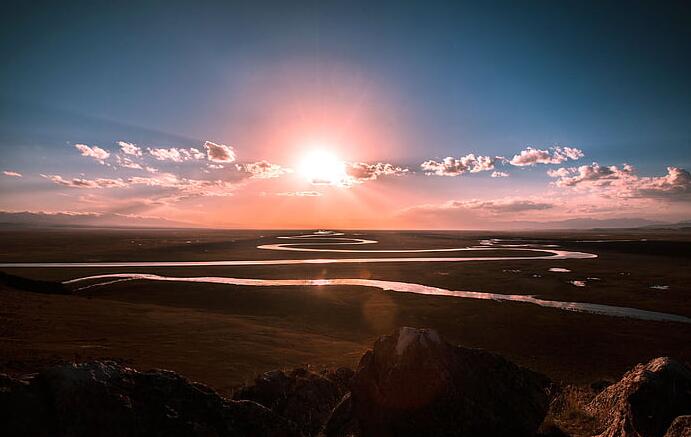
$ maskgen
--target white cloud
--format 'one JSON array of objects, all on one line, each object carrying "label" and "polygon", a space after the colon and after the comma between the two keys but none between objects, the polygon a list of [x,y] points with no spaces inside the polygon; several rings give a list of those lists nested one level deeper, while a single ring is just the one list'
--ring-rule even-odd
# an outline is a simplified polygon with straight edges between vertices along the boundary
[{"label": "white cloud", "polygon": [[123,141],[118,141],[117,143],[120,147],[122,152],[127,155],[137,156],[140,157],[142,156],[142,152],[141,148],[136,145],[135,144]]},{"label": "white cloud", "polygon": [[498,178],[509,177],[509,173],[498,171],[493,171],[491,175],[492,178]]},{"label": "white cloud", "polygon": [[90,146],[83,144],[75,144],[74,146],[80,151],[82,156],[90,157],[96,160],[101,164],[105,164],[105,160],[110,156],[110,153],[103,149],[97,146],[90,147]]},{"label": "white cloud", "polygon": [[583,152],[578,148],[555,146],[545,150],[528,147],[512,158],[509,162],[511,165],[518,166],[532,166],[538,164],[559,164],[569,160],[578,160],[584,156]]},{"label": "white cloud", "polygon": [[205,158],[205,155],[199,150],[195,148],[174,148],[149,148],[148,151],[151,156],[160,161],[165,161],[180,162],[192,160],[200,160]]},{"label": "white cloud", "polygon": [[4,170],[3,173],[4,175],[12,177],[20,177],[24,176],[20,173],[15,171]]},{"label": "white cloud", "polygon": [[451,176],[457,176],[466,173],[476,173],[484,171],[494,170],[497,157],[483,156],[476,156],[472,153],[458,158],[450,157],[444,158],[441,162],[430,160],[424,162],[420,165],[426,175]]},{"label": "white cloud", "polygon": [[207,154],[208,160],[215,162],[225,163],[234,162],[236,158],[235,152],[233,147],[221,144],[214,143],[207,140],[204,144]]}]

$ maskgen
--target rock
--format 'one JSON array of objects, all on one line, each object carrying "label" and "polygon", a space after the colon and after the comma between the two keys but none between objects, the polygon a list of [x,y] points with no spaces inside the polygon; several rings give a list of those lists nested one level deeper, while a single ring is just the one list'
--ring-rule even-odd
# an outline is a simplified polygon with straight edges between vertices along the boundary
[{"label": "rock", "polygon": [[353,370],[342,368],[335,371],[318,374],[306,369],[296,369],[287,373],[283,371],[271,371],[260,376],[255,380],[253,385],[245,387],[234,393],[233,398],[237,400],[251,400],[270,408],[273,412],[293,422],[305,435],[316,435],[321,429],[333,410],[348,390],[348,385],[353,374]]},{"label": "rock", "polygon": [[665,437],[691,437],[691,415],[684,415],[676,418],[672,423],[664,436]]},{"label": "rock", "polygon": [[4,436],[84,436],[95,435],[113,437],[130,436],[301,436],[293,424],[253,401],[228,401],[204,385],[193,383],[173,372],[159,370],[139,372],[105,360],[88,363],[54,367],[21,381],[4,375],[0,376],[0,425]]},{"label": "rock", "polygon": [[593,399],[586,409],[597,418],[603,430],[601,437],[662,437],[669,426],[678,415],[691,414],[691,369],[678,362],[666,357],[652,359],[648,364],[640,364],[624,375],[620,381],[606,388]]},{"label": "rock", "polygon": [[547,413],[549,381],[546,377],[519,367],[497,355],[482,351],[453,346],[446,342],[433,330],[402,328],[390,336],[381,337],[375,344],[374,348],[362,357],[352,383],[351,399],[341,403],[325,426],[324,434],[328,436],[360,435],[365,436],[416,436],[423,435],[446,436],[533,436]]},{"label": "rock", "polygon": [[319,437],[331,436],[338,437],[353,437],[362,435],[358,422],[353,413],[352,395],[348,392],[335,408],[325,424]]}]

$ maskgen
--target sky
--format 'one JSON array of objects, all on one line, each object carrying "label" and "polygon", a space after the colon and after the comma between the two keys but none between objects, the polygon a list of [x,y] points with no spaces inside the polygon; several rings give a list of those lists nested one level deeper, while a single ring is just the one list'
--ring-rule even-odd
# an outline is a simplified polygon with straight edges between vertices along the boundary
[{"label": "sky", "polygon": [[691,6],[688,2],[413,2],[302,1],[192,2],[69,2],[11,1],[4,3],[0,31],[0,211],[83,217],[117,217],[126,225],[153,219],[196,226],[244,228],[498,229],[575,219],[642,219],[667,223],[691,219]]}]

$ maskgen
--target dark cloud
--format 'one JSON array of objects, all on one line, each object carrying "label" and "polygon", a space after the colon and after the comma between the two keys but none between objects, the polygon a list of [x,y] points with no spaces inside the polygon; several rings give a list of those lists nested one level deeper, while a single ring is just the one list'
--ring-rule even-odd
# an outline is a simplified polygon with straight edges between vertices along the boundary
[{"label": "dark cloud", "polygon": [[233,147],[222,144],[218,144],[210,141],[205,141],[204,147],[207,152],[207,156],[210,161],[220,163],[228,163],[236,161],[236,155]]},{"label": "dark cloud", "polygon": [[378,162],[374,163],[354,162],[350,162],[346,164],[345,169],[347,176],[356,182],[375,180],[381,176],[399,176],[407,174],[409,170],[405,168],[399,167],[389,163]]}]

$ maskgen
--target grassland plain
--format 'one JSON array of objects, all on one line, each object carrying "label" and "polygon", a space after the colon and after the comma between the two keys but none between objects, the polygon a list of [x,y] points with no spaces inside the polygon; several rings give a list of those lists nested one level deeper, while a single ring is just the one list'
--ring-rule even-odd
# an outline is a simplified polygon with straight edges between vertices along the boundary
[{"label": "grassland plain", "polygon": [[[340,286],[318,287],[258,287],[142,281],[129,281],[88,289],[78,296],[41,295],[4,287],[0,297],[0,367],[10,373],[24,373],[59,361],[113,358],[139,368],[166,367],[226,391],[266,370],[309,364],[316,367],[353,366],[375,338],[400,326],[433,327],[452,342],[493,351],[560,381],[580,383],[617,378],[631,365],[665,354],[687,362],[691,360],[691,324],[644,321],[546,309],[530,304],[486,301],[391,292],[365,287]],[[290,279],[361,278],[421,283],[448,289],[534,295],[545,299],[608,304],[691,316],[690,285],[691,235],[685,232],[638,230],[527,233],[348,231],[357,238],[377,239],[378,244],[357,249],[417,249],[474,246],[490,238],[504,239],[506,244],[558,244],[561,249],[597,253],[594,259],[418,263],[332,264],[163,268],[28,268],[2,269],[11,274],[55,281],[103,273],[141,272],[173,276],[217,276]],[[278,243],[277,236],[294,235],[295,231],[156,230],[107,229],[13,229],[0,232],[0,262],[196,260],[223,260],[344,258],[354,254],[268,251],[257,249],[257,245]],[[529,252],[516,248],[492,252],[492,256],[531,256]],[[562,268],[569,272],[554,272],[549,268]],[[391,256],[367,253],[366,257]],[[572,285],[583,280],[585,287]]]}]

